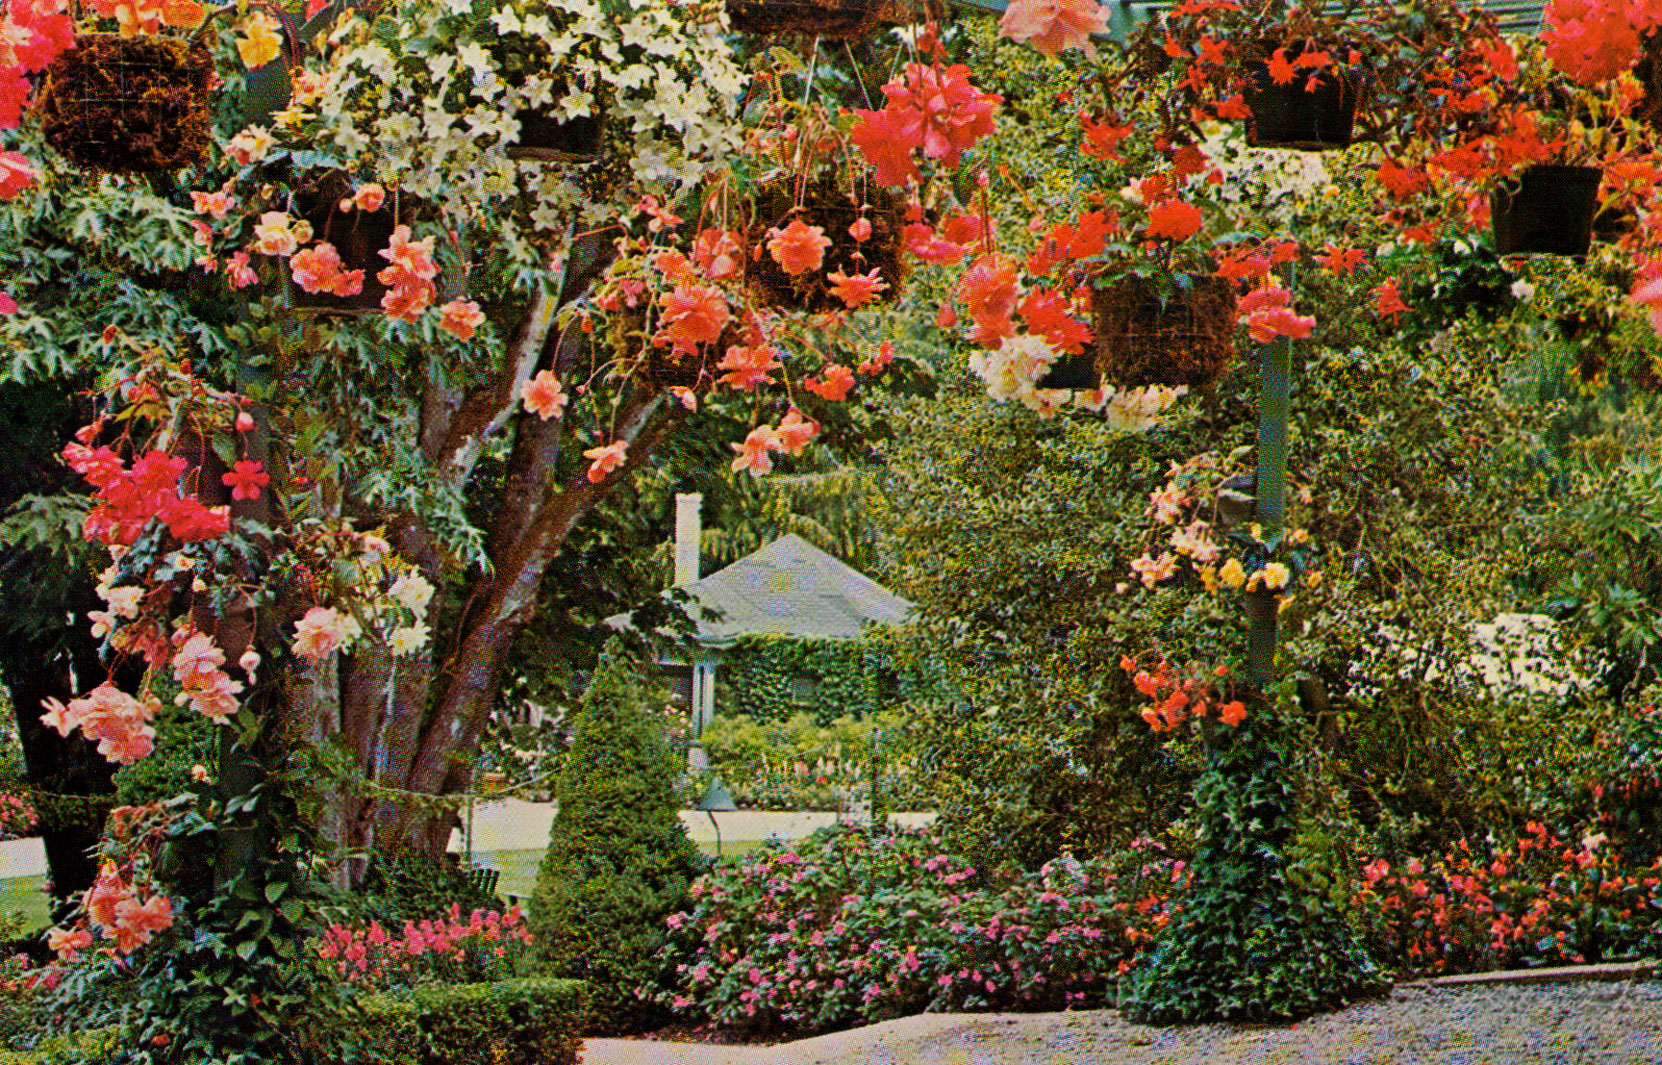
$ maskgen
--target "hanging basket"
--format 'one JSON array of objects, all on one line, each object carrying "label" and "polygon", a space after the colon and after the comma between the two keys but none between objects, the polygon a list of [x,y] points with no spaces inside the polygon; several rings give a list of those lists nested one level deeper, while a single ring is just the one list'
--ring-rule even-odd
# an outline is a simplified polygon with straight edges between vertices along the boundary
[{"label": "hanging basket", "polygon": [[1234,354],[1235,296],[1232,284],[1214,275],[1191,276],[1166,299],[1148,280],[1132,275],[1105,287],[1093,290],[1097,366],[1104,381],[1122,389],[1155,385],[1209,389],[1221,376]]},{"label": "hanging basket", "polygon": [[289,308],[323,314],[352,315],[380,312],[382,298],[389,289],[375,276],[390,263],[380,252],[387,247],[398,224],[410,224],[425,201],[390,189],[380,209],[372,212],[356,209],[344,212],[339,204],[353,195],[352,185],[336,170],[311,187],[295,190],[290,199],[290,214],[311,224],[315,241],[332,243],[340,257],[343,271],[363,270],[361,292],[350,296],[306,292],[291,278],[286,257],[283,261],[285,299]]},{"label": "hanging basket", "polygon": [[1595,167],[1556,165],[1532,165],[1524,169],[1515,188],[1503,185],[1491,194],[1492,232],[1497,253],[1503,256],[1537,254],[1583,257],[1589,249],[1598,202],[1598,190],[1604,174]]},{"label": "hanging basket", "polygon": [[602,155],[605,126],[604,111],[592,115],[561,119],[550,109],[523,109],[514,116],[520,124],[519,141],[504,148],[509,159],[565,163],[585,163],[597,160]]},{"label": "hanging basket", "polygon": [[75,47],[60,54],[49,67],[37,107],[44,139],[57,151],[82,169],[121,174],[175,171],[201,163],[212,143],[208,88],[215,71],[206,42],[154,36],[126,37],[102,33],[77,35]]},{"label": "hanging basket", "polygon": [[1252,115],[1248,125],[1248,142],[1257,147],[1320,151],[1346,147],[1351,144],[1356,111],[1362,95],[1363,80],[1358,73],[1346,70],[1323,70],[1313,91],[1306,87],[1308,74],[1301,70],[1289,84],[1276,84],[1265,61],[1250,61],[1245,64],[1246,84],[1242,95]]},{"label": "hanging basket", "polygon": [[1034,383],[1037,389],[1066,389],[1080,391],[1089,391],[1101,387],[1103,377],[1097,366],[1097,354],[1093,348],[1087,346],[1079,355],[1063,353],[1050,365],[1045,374]]},{"label": "hanging basket", "polygon": [[[841,299],[832,294],[828,275],[834,272],[850,275],[875,271],[888,287],[872,303],[890,302],[900,296],[907,270],[901,255],[904,220],[894,195],[871,181],[853,196],[827,177],[806,185],[800,203],[791,194],[791,188],[776,188],[762,195],[752,206],[745,239],[751,254],[746,257],[746,279],[753,298],[760,305],[818,313],[848,309]],[[824,251],[821,269],[792,276],[784,271],[767,250],[770,229],[787,227],[798,217],[807,225],[820,227],[831,244]],[[865,241],[857,241],[848,230],[861,217],[868,221],[872,230]]]},{"label": "hanging basket", "polygon": [[869,35],[875,27],[881,6],[880,0],[727,0],[726,6],[732,30],[750,36],[787,35],[852,39]]}]

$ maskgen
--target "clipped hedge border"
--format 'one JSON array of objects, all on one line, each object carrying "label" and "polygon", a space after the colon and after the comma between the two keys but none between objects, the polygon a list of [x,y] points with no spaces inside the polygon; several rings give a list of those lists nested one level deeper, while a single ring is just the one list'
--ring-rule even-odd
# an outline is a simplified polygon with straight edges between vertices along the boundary
[{"label": "clipped hedge border", "polygon": [[[575,980],[531,978],[490,983],[441,986],[384,993],[364,1000],[365,1023],[377,1046],[397,1065],[578,1065],[582,1032],[592,1018],[592,992],[587,984]],[[83,1051],[99,1045],[98,1033],[91,1032],[52,1041],[41,1051],[0,1051],[0,1065],[43,1065],[51,1051]]]}]

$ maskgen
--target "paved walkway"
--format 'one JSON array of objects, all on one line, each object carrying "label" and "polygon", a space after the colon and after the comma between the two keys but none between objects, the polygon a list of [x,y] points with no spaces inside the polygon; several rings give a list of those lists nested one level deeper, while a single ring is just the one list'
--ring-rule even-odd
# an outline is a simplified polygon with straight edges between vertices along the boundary
[{"label": "paved walkway", "polygon": [[586,1040],[584,1065],[1662,1065],[1662,982],[1633,980],[1617,982],[1583,982],[1544,987],[1522,985],[1400,988],[1386,998],[1362,1003],[1291,1026],[1216,1024],[1161,1028],[1130,1024],[1110,1010],[1044,1014],[922,1015],[765,1048],[613,1039]]},{"label": "paved walkway", "polygon": [[[833,812],[734,811],[714,814],[717,828],[712,827],[710,814],[688,810],[680,814],[693,842],[714,843],[718,827],[722,842],[772,839],[799,839],[836,822],[838,815]],[[544,849],[556,809],[553,803],[536,803],[511,799],[477,803],[472,813],[475,852]],[[47,868],[43,846],[38,838],[0,842],[0,879],[46,875]],[[893,821],[911,828],[934,821],[933,813],[901,813],[893,815]],[[463,850],[463,836],[459,830],[452,838],[451,850]],[[466,807],[462,811],[463,824],[469,820]]]}]

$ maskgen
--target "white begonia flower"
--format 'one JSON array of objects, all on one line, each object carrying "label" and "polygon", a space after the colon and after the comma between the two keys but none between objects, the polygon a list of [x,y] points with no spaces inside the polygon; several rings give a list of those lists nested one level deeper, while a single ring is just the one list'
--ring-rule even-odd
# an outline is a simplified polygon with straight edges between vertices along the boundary
[{"label": "white begonia flower", "polygon": [[530,32],[525,29],[519,12],[510,6],[501,8],[494,14],[490,16],[489,20],[501,36],[520,32]]},{"label": "white begonia flower", "polygon": [[455,59],[462,65],[480,75],[490,74],[494,72],[495,64],[490,50],[477,42],[466,42],[458,46]]},{"label": "white begonia flower", "polygon": [[1528,302],[1532,300],[1536,292],[1536,286],[1528,281],[1520,278],[1512,283],[1510,290],[1513,297],[1523,302]]}]

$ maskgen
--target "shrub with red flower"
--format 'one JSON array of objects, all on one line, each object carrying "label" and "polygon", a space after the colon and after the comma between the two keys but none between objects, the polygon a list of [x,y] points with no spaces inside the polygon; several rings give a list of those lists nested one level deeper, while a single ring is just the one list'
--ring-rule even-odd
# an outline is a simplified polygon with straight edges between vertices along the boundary
[{"label": "shrub with red flower", "polygon": [[456,903],[444,918],[405,922],[401,930],[390,931],[376,921],[361,924],[331,923],[318,946],[319,955],[343,981],[374,992],[436,984],[488,982],[512,977],[516,963],[532,940],[518,905],[500,913],[489,909],[476,909],[464,917]]}]

